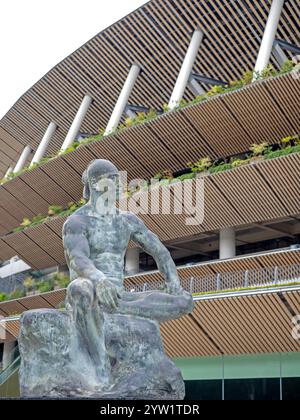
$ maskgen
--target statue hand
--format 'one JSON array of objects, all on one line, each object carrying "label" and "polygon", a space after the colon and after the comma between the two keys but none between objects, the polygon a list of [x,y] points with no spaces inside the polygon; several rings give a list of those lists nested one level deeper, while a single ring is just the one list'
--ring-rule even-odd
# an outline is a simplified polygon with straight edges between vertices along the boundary
[{"label": "statue hand", "polygon": [[120,297],[120,295],[117,288],[113,283],[106,279],[103,279],[97,283],[96,286],[96,294],[98,298],[100,304],[104,305],[108,310],[116,310],[118,305],[118,300]]}]

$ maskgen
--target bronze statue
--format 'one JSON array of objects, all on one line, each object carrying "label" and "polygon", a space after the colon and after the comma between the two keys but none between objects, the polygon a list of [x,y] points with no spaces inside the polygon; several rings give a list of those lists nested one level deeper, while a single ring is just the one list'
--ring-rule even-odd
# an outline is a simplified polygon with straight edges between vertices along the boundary
[{"label": "bronze statue", "polygon": [[[156,235],[151,232],[137,216],[132,213],[119,210],[115,204],[116,193],[120,187],[119,171],[111,162],[104,160],[95,160],[88,167],[83,176],[84,192],[87,203],[68,218],[63,227],[63,238],[66,260],[69,267],[71,282],[67,288],[66,315],[58,314],[59,326],[65,334],[69,328],[70,332],[63,342],[70,368],[64,367],[68,379],[60,384],[54,378],[45,387],[53,396],[84,395],[110,398],[182,398],[184,394],[184,385],[180,373],[171,360],[164,355],[160,335],[158,323],[177,318],[192,311],[193,303],[191,295],[182,289],[177,273],[176,267],[168,251]],[[124,274],[124,258],[130,240],[134,241],[153,257],[165,281],[165,291],[131,292],[125,291],[123,286]],[[42,319],[42,323],[47,322],[47,316],[51,318],[50,325],[56,319],[48,310],[42,314],[29,312],[23,316],[20,339],[21,343],[21,354],[26,361],[26,347],[30,346],[28,338],[32,333],[32,319]],[[33,389],[40,391],[43,386],[34,378],[31,387],[24,383],[26,379],[25,374],[21,376],[21,387],[26,395]],[[80,371],[80,367],[85,372],[94,372],[90,379],[84,378]],[[71,383],[75,379],[81,385],[75,390]],[[29,372],[28,366],[24,361],[22,370]]]}]

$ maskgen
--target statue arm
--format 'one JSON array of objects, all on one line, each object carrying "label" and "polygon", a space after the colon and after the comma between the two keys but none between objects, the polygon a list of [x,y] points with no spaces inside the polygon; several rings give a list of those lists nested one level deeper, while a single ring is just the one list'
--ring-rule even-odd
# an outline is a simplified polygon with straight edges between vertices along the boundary
[{"label": "statue arm", "polygon": [[157,235],[150,231],[140,219],[133,214],[130,213],[129,216],[132,229],[131,239],[142,247],[144,251],[153,257],[157,265],[158,269],[163,276],[167,285],[168,291],[171,293],[177,293],[182,291],[176,267],[174,262],[169,252],[166,247],[162,244]]},{"label": "statue arm", "polygon": [[96,268],[93,262],[90,258],[90,250],[86,234],[86,230],[84,224],[78,219],[70,217],[66,222],[63,229],[63,243],[66,255],[69,261],[69,267],[78,274],[78,277],[82,277],[90,280],[94,284],[105,279],[104,274]]}]

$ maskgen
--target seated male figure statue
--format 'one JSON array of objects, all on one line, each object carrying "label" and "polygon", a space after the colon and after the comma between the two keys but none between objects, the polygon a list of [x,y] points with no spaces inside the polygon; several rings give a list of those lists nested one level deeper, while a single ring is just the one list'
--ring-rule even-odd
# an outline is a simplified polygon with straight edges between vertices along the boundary
[{"label": "seated male figure statue", "polygon": [[[164,353],[158,323],[177,318],[192,311],[193,307],[192,296],[182,289],[175,265],[167,249],[136,215],[116,208],[115,192],[119,189],[119,172],[111,162],[99,159],[92,162],[83,175],[84,193],[87,203],[69,217],[63,226],[63,243],[71,281],[67,289],[66,307],[67,313],[48,310],[29,311],[22,316],[20,340],[22,357],[21,374],[21,391],[27,396],[33,393],[40,395],[92,395],[111,397],[162,398],[182,398],[184,394],[184,385],[180,372],[173,363]],[[130,240],[135,242],[154,258],[165,281],[165,289],[141,292],[128,292],[124,290],[124,258]],[[34,360],[28,354],[33,351],[37,354]]]},{"label": "seated male figure statue", "polygon": [[[134,213],[121,211],[114,206],[114,196],[119,187],[119,173],[117,169],[111,162],[99,159],[92,162],[87,169],[83,177],[83,181],[85,185],[85,197],[89,202],[68,218],[63,229],[63,238],[65,253],[72,281],[68,288],[67,295],[67,300],[74,313],[75,321],[82,337],[86,337],[85,343],[90,347],[90,352],[98,361],[98,369],[102,369],[102,374],[107,370],[106,362],[103,358],[104,344],[99,347],[99,338],[98,334],[103,322],[103,312],[112,312],[140,316],[161,321],[178,318],[184,314],[192,311],[193,305],[191,295],[182,290],[175,265],[168,250]],[[166,283],[166,292],[149,292],[133,293],[125,292],[123,286],[124,274],[124,258],[130,240],[134,241],[153,257]]]}]

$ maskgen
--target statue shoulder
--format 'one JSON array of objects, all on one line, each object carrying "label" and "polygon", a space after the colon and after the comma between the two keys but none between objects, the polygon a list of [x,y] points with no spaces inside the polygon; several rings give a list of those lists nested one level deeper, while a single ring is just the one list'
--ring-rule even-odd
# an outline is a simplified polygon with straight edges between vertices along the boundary
[{"label": "statue shoulder", "polygon": [[133,230],[139,229],[145,226],[143,221],[135,214],[131,212],[127,211],[128,212],[123,211],[122,214],[126,222],[130,227]]},{"label": "statue shoulder", "polygon": [[76,213],[75,211],[75,213],[68,217],[63,226],[63,234],[64,236],[68,234],[78,234],[78,235],[82,234],[86,234],[88,224],[88,220],[86,216],[84,214]]}]

